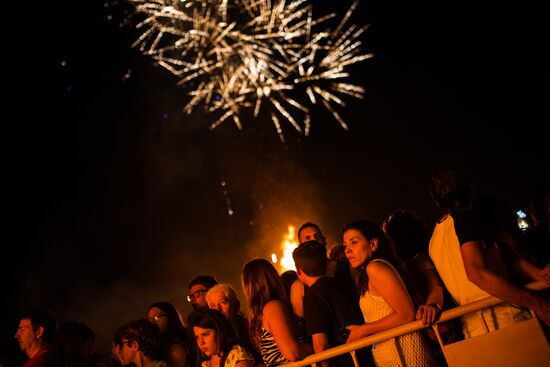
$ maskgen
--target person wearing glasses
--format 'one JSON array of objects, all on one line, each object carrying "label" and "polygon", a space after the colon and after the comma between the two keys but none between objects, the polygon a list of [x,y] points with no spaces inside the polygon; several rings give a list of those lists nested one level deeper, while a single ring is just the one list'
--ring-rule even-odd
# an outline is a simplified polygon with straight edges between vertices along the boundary
[{"label": "person wearing glasses", "polygon": [[166,362],[160,359],[161,335],[159,327],[154,323],[150,322],[146,317],[128,322],[122,326],[115,332],[114,341],[119,347],[119,355],[123,365],[132,365],[136,367],[167,367]]},{"label": "person wearing glasses", "polygon": [[161,356],[163,360],[167,361],[170,367],[185,367],[194,366],[194,358],[192,354],[192,345],[189,340],[186,328],[184,326],[179,312],[174,305],[166,301],[160,301],[150,305],[147,311],[147,319],[152,322],[158,325],[161,335]]},{"label": "person wearing glasses", "polygon": [[187,297],[188,302],[191,304],[193,311],[188,315],[187,320],[187,325],[191,325],[192,318],[195,312],[202,310],[209,309],[208,304],[206,300],[206,292],[212,287],[219,283],[213,276],[209,275],[200,275],[190,280],[188,287],[189,293]]}]

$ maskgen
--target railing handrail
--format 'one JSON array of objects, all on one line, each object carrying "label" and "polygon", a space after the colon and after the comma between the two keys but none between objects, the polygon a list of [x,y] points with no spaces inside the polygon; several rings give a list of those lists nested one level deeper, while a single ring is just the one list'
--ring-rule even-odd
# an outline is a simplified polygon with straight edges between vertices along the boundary
[{"label": "railing handrail", "polygon": [[[283,367],[303,367],[347,353],[402,335],[428,327],[423,325],[421,320],[416,320],[360,339],[355,341],[331,348],[318,353],[312,354],[299,361],[286,363]],[[483,308],[490,307],[503,302],[500,298],[490,296],[485,298],[460,306],[444,311],[441,315],[436,324],[465,315]],[[533,291],[539,291],[550,287],[550,285],[543,281],[537,281],[525,285],[524,288]]]}]

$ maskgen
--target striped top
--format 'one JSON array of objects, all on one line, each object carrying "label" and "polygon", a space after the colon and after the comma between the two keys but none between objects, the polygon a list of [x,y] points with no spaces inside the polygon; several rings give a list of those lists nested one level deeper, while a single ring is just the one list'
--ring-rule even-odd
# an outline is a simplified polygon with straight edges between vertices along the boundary
[{"label": "striped top", "polygon": [[285,363],[289,362],[284,356],[278,347],[276,343],[272,334],[263,328],[261,328],[260,339],[260,350],[264,364],[268,367],[273,367],[281,365]]}]

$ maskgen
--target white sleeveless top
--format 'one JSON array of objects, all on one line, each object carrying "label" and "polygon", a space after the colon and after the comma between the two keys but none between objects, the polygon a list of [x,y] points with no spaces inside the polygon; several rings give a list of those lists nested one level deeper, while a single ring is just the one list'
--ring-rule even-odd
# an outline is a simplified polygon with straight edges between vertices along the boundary
[{"label": "white sleeveless top", "polygon": [[[373,357],[377,367],[396,367],[400,366],[405,367],[430,367],[436,365],[430,351],[420,331],[416,331],[373,345]],[[382,297],[373,295],[368,290],[360,297],[360,307],[366,322],[373,322],[379,320],[392,313],[393,309],[390,306]],[[392,268],[402,282],[398,272],[395,269],[388,261],[380,259],[373,260],[382,262]]]}]

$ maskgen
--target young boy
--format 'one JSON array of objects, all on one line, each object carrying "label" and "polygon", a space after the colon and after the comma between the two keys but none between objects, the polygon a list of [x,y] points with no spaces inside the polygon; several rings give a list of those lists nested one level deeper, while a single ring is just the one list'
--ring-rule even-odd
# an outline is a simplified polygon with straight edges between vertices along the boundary
[{"label": "young boy", "polygon": [[[357,310],[338,288],[333,279],[325,276],[327,267],[326,246],[314,240],[303,243],[292,252],[299,280],[307,287],[303,298],[304,314],[307,335],[311,336],[314,352],[317,353],[346,342],[345,327],[349,325],[363,324],[364,320]],[[354,365],[350,354],[345,354],[320,363],[324,367],[350,367]],[[360,366],[370,365],[370,351],[364,349],[357,351],[357,357]]]}]

